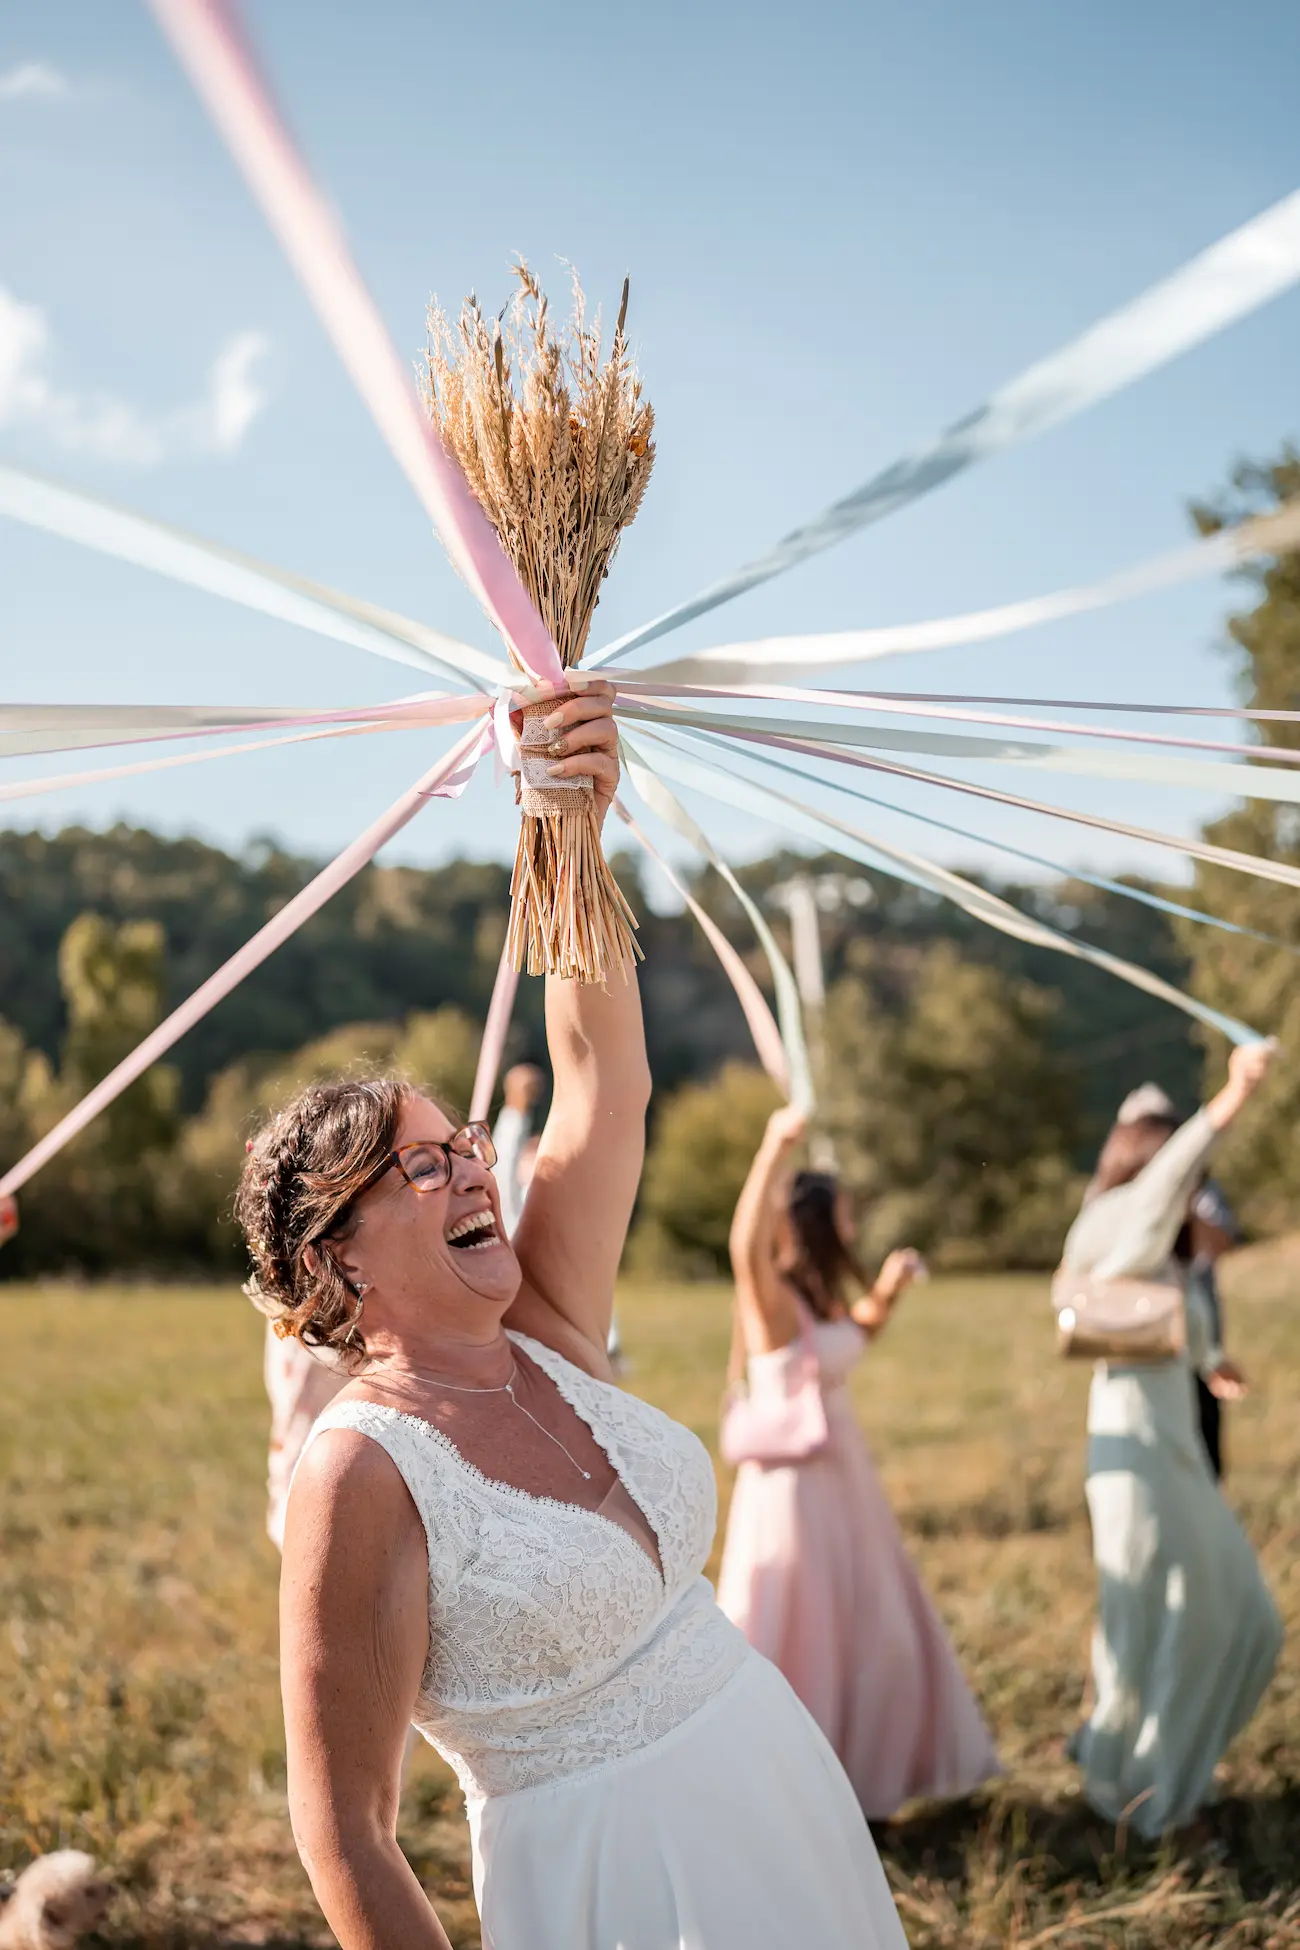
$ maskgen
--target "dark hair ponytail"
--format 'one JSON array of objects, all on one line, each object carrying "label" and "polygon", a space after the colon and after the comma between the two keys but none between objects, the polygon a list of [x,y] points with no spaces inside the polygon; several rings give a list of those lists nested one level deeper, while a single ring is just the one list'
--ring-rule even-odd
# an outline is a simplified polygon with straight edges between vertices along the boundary
[{"label": "dark hair ponytail", "polygon": [[849,1299],[848,1289],[855,1285],[864,1289],[869,1285],[854,1249],[841,1238],[835,1210],[840,1186],[832,1173],[801,1170],[792,1181],[788,1209],[793,1233],[794,1257],[782,1270],[814,1313],[825,1320]]}]

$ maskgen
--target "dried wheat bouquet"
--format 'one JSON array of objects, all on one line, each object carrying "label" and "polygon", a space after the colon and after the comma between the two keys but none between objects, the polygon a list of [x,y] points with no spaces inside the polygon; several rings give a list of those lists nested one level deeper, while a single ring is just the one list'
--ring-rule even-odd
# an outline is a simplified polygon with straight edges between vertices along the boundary
[{"label": "dried wheat bouquet", "polygon": [[[559,337],[551,332],[547,301],[526,263],[516,266],[519,289],[499,319],[487,320],[471,294],[453,327],[435,302],[429,307],[424,389],[426,404],[447,451],[458,463],[546,624],[565,668],[578,664],[619,537],[639,510],[653,464],[653,411],[643,394],[625,339],[626,282],[610,355],[602,361],[600,320],[587,326],[582,290],[575,276],[572,315]],[[542,723],[552,704],[526,707],[522,740],[521,831],[512,887],[511,952],[516,968],[597,982],[632,958],[635,921],[603,857],[590,780],[552,780],[546,772],[547,736]]]}]

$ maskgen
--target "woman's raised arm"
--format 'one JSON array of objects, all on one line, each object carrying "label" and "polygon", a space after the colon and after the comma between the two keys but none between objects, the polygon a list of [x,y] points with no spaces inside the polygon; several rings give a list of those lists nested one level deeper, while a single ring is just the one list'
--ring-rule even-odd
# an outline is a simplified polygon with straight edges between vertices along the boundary
[{"label": "woman's raised arm", "polygon": [[[595,1372],[608,1372],[606,1348],[616,1276],[640,1180],[645,1144],[645,1119],[650,1087],[638,986],[634,970],[611,974],[607,990],[548,977],[546,996],[547,1030],[554,1080],[551,1110],[541,1140],[532,1181],[514,1242],[525,1285],[507,1321],[548,1341],[546,1310],[589,1345]],[[571,1353],[566,1341],[558,1341],[560,1352]]]},{"label": "woman's raised arm", "polygon": [[787,1174],[790,1156],[806,1131],[806,1114],[793,1106],[783,1106],[772,1113],[734,1213],[729,1242],[736,1297],[737,1321],[745,1355],[769,1352],[792,1343],[799,1333],[799,1317],[793,1290],[776,1268],[776,1253],[781,1194]]},{"label": "woman's raised arm", "polygon": [[[606,1349],[616,1275],[640,1180],[650,1086],[639,991],[634,967],[610,970],[605,988],[547,977],[546,1022],[553,1077],[552,1106],[541,1138],[534,1173],[514,1243],[525,1282],[507,1323],[532,1333],[603,1377],[610,1374]],[[563,736],[567,756],[557,762],[561,775],[591,777],[602,819],[616,792],[619,774],[612,687],[600,681],[559,705],[547,725]]]}]

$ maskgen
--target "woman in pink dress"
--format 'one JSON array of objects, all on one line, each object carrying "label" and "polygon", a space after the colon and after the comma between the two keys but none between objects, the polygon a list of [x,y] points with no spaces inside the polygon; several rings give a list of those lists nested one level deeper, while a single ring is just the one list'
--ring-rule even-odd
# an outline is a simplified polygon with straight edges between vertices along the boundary
[{"label": "woman in pink dress", "polygon": [[789,1174],[789,1156],[805,1131],[803,1113],[787,1107],[774,1113],[737,1207],[731,1237],[738,1341],[745,1357],[750,1394],[790,1394],[809,1344],[816,1354],[828,1433],[826,1444],[794,1464],[741,1463],[735,1485],[718,1588],[719,1603],[755,1647],[778,1666],[827,1736],[848,1773],[868,1819],[886,1819],[911,1797],[960,1797],[999,1770],[995,1749],[945,1632],[909,1560],[848,1398],[846,1378],[923,1263],[911,1249],[890,1254],[869,1292],[849,1241],[848,1215],[834,1178],[822,1173]]}]

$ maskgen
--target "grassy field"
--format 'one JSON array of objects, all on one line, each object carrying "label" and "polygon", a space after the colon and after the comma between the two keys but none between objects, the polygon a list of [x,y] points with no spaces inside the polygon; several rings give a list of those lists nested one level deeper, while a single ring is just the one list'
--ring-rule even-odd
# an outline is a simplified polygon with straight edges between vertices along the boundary
[{"label": "grassy field", "polygon": [[[330,1943],[294,1854],[286,1817],[275,1632],[276,1557],[262,1534],[266,1411],[260,1385],[260,1323],[233,1291],[0,1287],[0,1342],[7,1367],[0,1435],[0,1871],[56,1846],[84,1846],[110,1865],[122,1887],[107,1941],[146,1950]],[[1228,1757],[1221,1805],[1178,1842],[1151,1852],[1088,1815],[1062,1748],[1079,1702],[1092,1580],[1081,1487],[1086,1373],[1054,1358],[1041,1280],[938,1280],[917,1292],[859,1375],[858,1405],[905,1530],[1001,1743],[1008,1772],[991,1790],[959,1808],[919,1808],[878,1833],[913,1950],[1204,1950],[1208,1946],[1300,1947],[1300,1339],[1291,1297],[1300,1283],[1300,1256],[1260,1250],[1240,1256],[1230,1278],[1234,1349],[1258,1381],[1256,1394],[1232,1415],[1230,1496],[1257,1545],[1292,1632],[1283,1668],[1255,1722]],[[715,1287],[636,1288],[619,1299],[634,1387],[712,1439],[727,1336],[727,1293]],[[478,1944],[459,1801],[437,1757],[422,1751],[408,1773],[401,1838],[458,1947]]]}]

